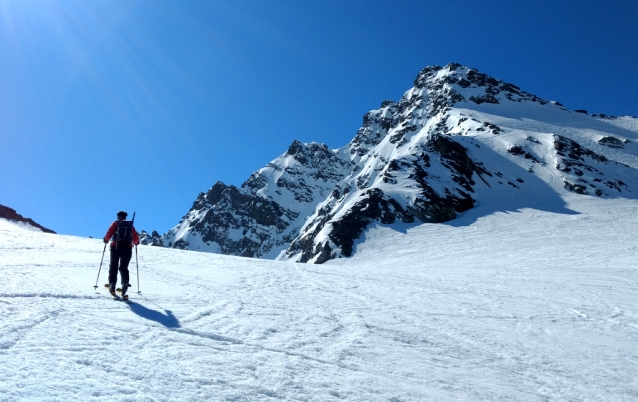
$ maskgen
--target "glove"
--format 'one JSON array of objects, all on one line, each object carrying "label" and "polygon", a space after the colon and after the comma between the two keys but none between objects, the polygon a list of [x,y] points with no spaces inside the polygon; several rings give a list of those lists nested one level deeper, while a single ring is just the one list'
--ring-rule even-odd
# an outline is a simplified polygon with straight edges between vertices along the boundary
[{"label": "glove", "polygon": [[108,240],[105,238],[103,238],[103,242],[106,243],[108,243]]}]

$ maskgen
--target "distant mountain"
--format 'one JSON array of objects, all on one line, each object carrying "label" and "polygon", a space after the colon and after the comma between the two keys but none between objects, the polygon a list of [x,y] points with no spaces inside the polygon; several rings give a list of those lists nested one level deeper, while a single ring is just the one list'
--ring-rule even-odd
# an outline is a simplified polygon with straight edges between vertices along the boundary
[{"label": "distant mountain", "polygon": [[23,222],[41,230],[46,233],[56,234],[56,232],[42,226],[37,223],[30,218],[25,218],[21,215],[17,213],[14,209],[8,207],[0,204],[0,217],[9,220],[19,222]]},{"label": "distant mountain", "polygon": [[201,193],[179,224],[163,235],[143,233],[143,244],[252,257],[286,259],[302,262],[321,263],[331,259],[351,256],[366,228],[373,222],[386,225],[449,222],[480,203],[492,205],[492,209],[513,210],[527,207],[546,208],[550,205],[565,206],[562,197],[569,193],[600,197],[635,197],[638,193],[638,120],[634,117],[589,115],[583,110],[573,111],[554,101],[548,101],[461,64],[450,64],[444,67],[433,66],[423,69],[399,102],[387,101],[365,115],[362,126],[349,144],[334,150],[322,144],[294,142],[284,154],[256,172],[239,188],[218,182],[205,193]]}]

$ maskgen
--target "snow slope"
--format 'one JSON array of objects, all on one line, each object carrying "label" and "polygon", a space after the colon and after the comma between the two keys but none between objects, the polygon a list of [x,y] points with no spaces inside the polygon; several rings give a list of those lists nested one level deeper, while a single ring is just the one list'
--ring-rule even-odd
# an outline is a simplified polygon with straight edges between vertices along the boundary
[{"label": "snow slope", "polygon": [[638,401],[638,284],[636,235],[638,201],[620,198],[609,199],[572,194],[555,207],[510,209],[493,207],[499,203],[482,203],[451,222],[440,224],[371,225],[355,245],[355,256],[318,265],[243,258],[148,246],[138,247],[141,294],[137,294],[135,260],[132,265],[131,305],[111,300],[102,286],[107,275],[103,266],[97,292],[93,289],[104,244],[98,240],[43,234],[0,219],[0,401],[275,401]]}]

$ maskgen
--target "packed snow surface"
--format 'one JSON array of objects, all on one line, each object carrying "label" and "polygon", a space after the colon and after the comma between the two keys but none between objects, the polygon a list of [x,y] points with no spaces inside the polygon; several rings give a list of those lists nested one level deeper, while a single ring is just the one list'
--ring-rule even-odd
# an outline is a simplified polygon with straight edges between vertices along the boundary
[{"label": "packed snow surface", "polygon": [[103,286],[107,279],[108,249],[96,291],[94,287],[103,248],[100,240],[39,233],[0,218],[0,401],[338,401],[638,401],[638,275],[636,270],[638,201],[619,198],[609,200],[573,194],[562,209],[487,210],[482,205],[447,223],[368,228],[358,243],[355,256],[318,265],[251,259],[147,246],[139,246],[139,289],[134,255],[131,265],[131,304],[111,299]]}]

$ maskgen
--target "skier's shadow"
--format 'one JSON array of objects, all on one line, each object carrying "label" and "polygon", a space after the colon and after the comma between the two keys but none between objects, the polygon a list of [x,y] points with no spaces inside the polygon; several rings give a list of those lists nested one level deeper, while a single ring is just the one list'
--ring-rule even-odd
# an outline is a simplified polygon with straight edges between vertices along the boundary
[{"label": "skier's shadow", "polygon": [[168,328],[180,328],[181,326],[177,319],[170,310],[164,310],[165,314],[155,310],[150,309],[136,302],[132,302],[128,305],[132,312],[143,318],[156,322]]}]

